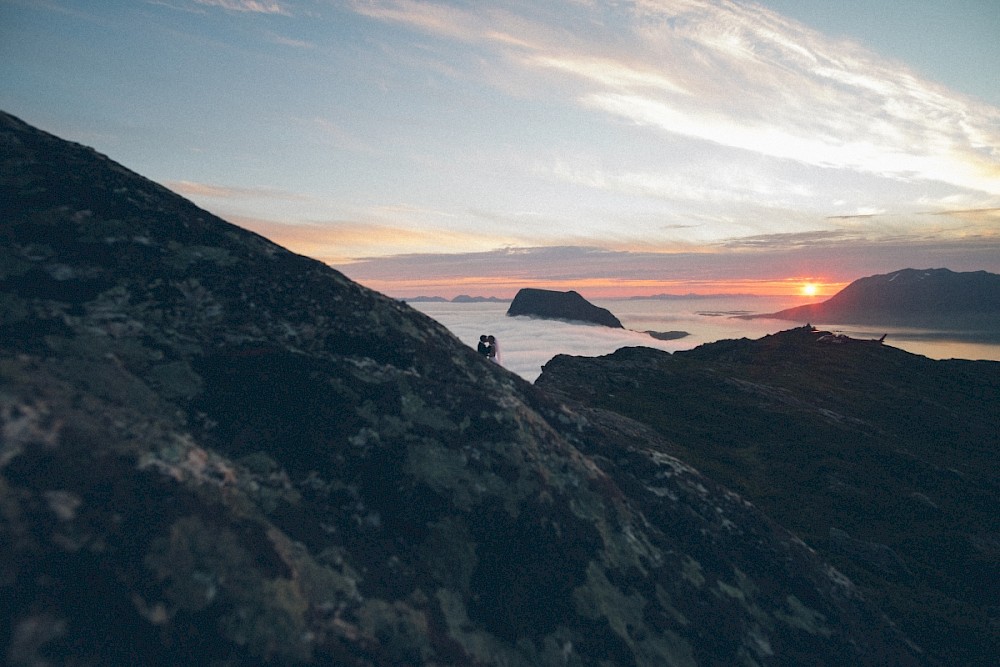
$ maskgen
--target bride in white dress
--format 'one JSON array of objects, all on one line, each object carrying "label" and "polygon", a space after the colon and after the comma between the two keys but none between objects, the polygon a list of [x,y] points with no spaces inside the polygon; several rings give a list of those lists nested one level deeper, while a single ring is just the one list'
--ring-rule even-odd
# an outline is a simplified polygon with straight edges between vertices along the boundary
[{"label": "bride in white dress", "polygon": [[499,345],[496,339],[493,335],[489,335],[487,339],[489,347],[488,358],[495,363],[501,364],[502,362]]}]

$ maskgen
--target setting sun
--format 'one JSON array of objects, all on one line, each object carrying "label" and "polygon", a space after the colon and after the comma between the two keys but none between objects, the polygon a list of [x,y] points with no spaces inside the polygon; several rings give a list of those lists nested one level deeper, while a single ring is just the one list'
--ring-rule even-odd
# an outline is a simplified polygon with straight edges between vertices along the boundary
[{"label": "setting sun", "polygon": [[805,296],[816,296],[818,292],[818,285],[811,283],[804,283],[801,288],[801,294]]}]

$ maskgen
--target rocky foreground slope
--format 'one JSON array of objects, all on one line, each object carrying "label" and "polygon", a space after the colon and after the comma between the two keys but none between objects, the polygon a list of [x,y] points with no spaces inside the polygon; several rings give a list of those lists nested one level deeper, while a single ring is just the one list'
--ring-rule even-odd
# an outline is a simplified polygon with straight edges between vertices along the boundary
[{"label": "rocky foreground slope", "polygon": [[1000,362],[936,361],[872,341],[830,336],[804,326],[757,340],[723,341],[672,354],[646,348],[627,348],[601,358],[558,356],[545,365],[536,385],[585,409],[612,410],[646,424],[669,443],[660,451],[682,459],[747,498],[798,535],[860,586],[939,664],[988,667],[1000,653],[1000,401]]},{"label": "rocky foreground slope", "polygon": [[582,415],[479,356],[421,313],[354,284],[338,272],[236,228],[87,148],[65,142],[3,114],[0,119],[0,645],[6,664],[671,665],[920,665],[921,655],[838,571],[750,505],[667,454],[659,436],[635,422],[599,410]]}]

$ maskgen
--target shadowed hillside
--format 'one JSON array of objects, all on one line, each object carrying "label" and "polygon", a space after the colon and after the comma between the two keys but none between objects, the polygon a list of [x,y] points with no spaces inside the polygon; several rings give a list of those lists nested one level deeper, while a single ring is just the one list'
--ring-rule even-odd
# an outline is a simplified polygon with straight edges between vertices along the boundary
[{"label": "shadowed hillside", "polygon": [[908,634],[943,665],[992,665],[1000,650],[997,601],[1000,595],[1000,480],[997,465],[1000,427],[1000,362],[935,361],[871,341],[830,337],[805,327],[755,340],[723,341],[672,354],[645,348],[627,348],[601,358],[558,356],[547,364],[535,384],[544,390],[591,407],[611,410],[644,423],[670,442],[664,449],[754,502],[858,583]]},{"label": "shadowed hillside", "polygon": [[582,416],[464,346],[441,326],[406,306],[356,285],[337,272],[224,222],[91,150],[53,137],[3,114],[0,129],[0,648],[8,664],[667,665],[920,665],[920,654],[843,576],[750,505],[670,456],[657,434],[610,412]]}]

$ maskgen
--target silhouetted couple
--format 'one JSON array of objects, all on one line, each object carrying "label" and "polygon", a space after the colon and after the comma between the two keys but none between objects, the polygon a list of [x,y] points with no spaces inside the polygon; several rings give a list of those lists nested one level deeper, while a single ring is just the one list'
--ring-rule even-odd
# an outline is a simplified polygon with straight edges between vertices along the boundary
[{"label": "silhouetted couple", "polygon": [[481,335],[479,341],[477,349],[480,354],[488,358],[495,363],[500,363],[499,351],[499,347],[495,337],[492,335]]}]

